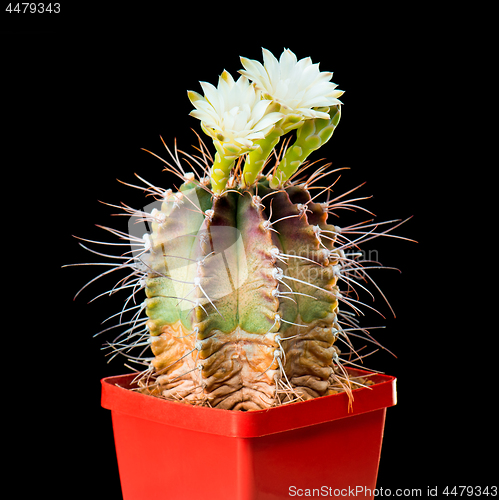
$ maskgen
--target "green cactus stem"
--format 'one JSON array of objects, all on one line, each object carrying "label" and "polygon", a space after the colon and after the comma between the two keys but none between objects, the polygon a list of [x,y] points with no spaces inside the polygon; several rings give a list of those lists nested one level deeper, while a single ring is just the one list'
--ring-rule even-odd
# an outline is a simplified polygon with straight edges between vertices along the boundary
[{"label": "green cactus stem", "polygon": [[278,143],[281,137],[291,131],[300,127],[303,123],[302,116],[291,114],[285,117],[275,124],[271,132],[263,139],[254,142],[256,148],[247,154],[242,176],[244,186],[252,186],[256,181],[258,176],[263,169],[267,159]]},{"label": "green cactus stem", "polygon": [[330,119],[324,119],[318,118],[307,120],[304,123],[297,131],[297,135],[296,140],[293,145],[289,147],[286,153],[277,167],[275,174],[270,182],[271,187],[276,188],[280,186],[292,176],[308,157],[310,154],[318,149],[330,139],[340,119],[341,113],[340,106],[333,106],[329,111]]},{"label": "green cactus stem", "polygon": [[230,174],[232,168],[235,162],[233,158],[228,158],[221,152],[217,151],[213,165],[211,168],[211,177],[213,190],[217,193],[221,193],[225,188],[227,184]]}]

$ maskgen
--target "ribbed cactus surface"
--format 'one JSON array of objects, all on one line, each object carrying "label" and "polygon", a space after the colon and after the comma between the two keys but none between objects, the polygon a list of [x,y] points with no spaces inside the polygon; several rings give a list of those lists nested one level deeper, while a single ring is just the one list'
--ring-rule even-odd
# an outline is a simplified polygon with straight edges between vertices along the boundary
[{"label": "ribbed cactus surface", "polygon": [[150,236],[150,251],[146,261],[150,269],[146,283],[146,302],[147,326],[152,336],[154,376],[148,378],[147,388],[151,393],[183,398],[215,407],[234,409],[255,409],[273,406],[291,385],[295,393],[305,398],[327,394],[335,349],[333,345],[339,328],[336,322],[339,294],[336,284],[342,251],[334,248],[336,228],[326,223],[327,214],[320,204],[313,202],[306,188],[296,187],[280,190],[269,188],[267,179],[250,188],[236,188],[213,200],[203,188],[194,182],[185,182],[177,193],[167,193]]}]

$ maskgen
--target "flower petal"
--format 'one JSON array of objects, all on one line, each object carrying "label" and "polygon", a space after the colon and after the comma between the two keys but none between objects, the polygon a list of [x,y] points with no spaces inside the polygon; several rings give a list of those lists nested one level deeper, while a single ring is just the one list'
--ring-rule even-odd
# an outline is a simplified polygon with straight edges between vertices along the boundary
[{"label": "flower petal", "polygon": [[267,49],[262,49],[264,66],[260,62],[241,57],[241,61],[245,69],[239,72],[251,80],[262,91],[265,98],[279,103],[282,107],[281,111],[287,114],[300,114],[305,118],[320,117],[324,116],[324,112],[317,112],[312,109],[318,107],[326,107],[341,104],[338,98],[344,91],[335,90],[337,85],[330,81],[333,73],[319,71],[319,64],[313,64],[310,57],[298,60],[295,54],[288,49],[284,50],[279,60]]},{"label": "flower petal", "polygon": [[263,139],[273,127],[273,125],[283,117],[282,113],[276,111],[275,106],[270,106],[272,101],[262,99],[262,92],[242,74],[236,82],[228,72],[225,71],[220,75],[217,88],[206,82],[200,82],[205,96],[193,91],[189,91],[188,96],[195,108],[190,115],[200,120],[203,131],[217,142],[219,149],[224,151],[226,155],[237,157],[255,148],[252,140]]}]

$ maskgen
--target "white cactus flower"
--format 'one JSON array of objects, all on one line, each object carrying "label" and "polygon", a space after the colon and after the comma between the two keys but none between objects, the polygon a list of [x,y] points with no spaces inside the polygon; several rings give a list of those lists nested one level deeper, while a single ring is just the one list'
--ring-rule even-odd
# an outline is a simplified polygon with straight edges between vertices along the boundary
[{"label": "white cactus flower", "polygon": [[337,85],[331,82],[332,72],[319,72],[319,64],[313,64],[310,57],[304,58],[298,61],[296,55],[288,49],[284,50],[278,61],[271,52],[266,49],[262,49],[264,65],[257,61],[241,57],[241,62],[245,69],[238,72],[253,81],[266,99],[270,99],[281,105],[281,111],[287,115],[292,114],[299,115],[303,119],[320,118],[329,119],[329,115],[323,110],[313,109],[342,104],[338,99],[345,91],[336,90]]},{"label": "white cactus flower", "polygon": [[273,110],[272,101],[263,99],[262,94],[246,77],[240,76],[237,81],[225,70],[220,76],[217,88],[206,82],[200,82],[205,96],[193,91],[189,91],[188,96],[195,108],[190,115],[201,120],[201,125],[204,132],[213,138],[217,151],[223,154],[226,159],[235,159],[243,154],[256,148],[252,141],[263,139],[272,129],[275,123],[283,117],[282,113]]}]

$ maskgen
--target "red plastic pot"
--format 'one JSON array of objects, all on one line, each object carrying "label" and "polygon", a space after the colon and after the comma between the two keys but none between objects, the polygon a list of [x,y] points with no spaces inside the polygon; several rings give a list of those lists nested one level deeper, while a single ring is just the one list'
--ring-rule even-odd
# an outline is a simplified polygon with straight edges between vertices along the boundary
[{"label": "red plastic pot", "polygon": [[[102,379],[102,406],[111,410],[118,464],[124,500],[188,500],[192,499],[241,500],[270,500],[304,496],[373,498],[376,482],[385,418],[386,408],[396,404],[396,378],[377,374],[371,377],[375,385],[354,390],[353,408],[348,411],[348,396],[343,393],[258,411],[244,412],[190,406],[183,403],[167,401],[128,390],[134,374]],[[354,374],[368,374],[356,369]]]}]

